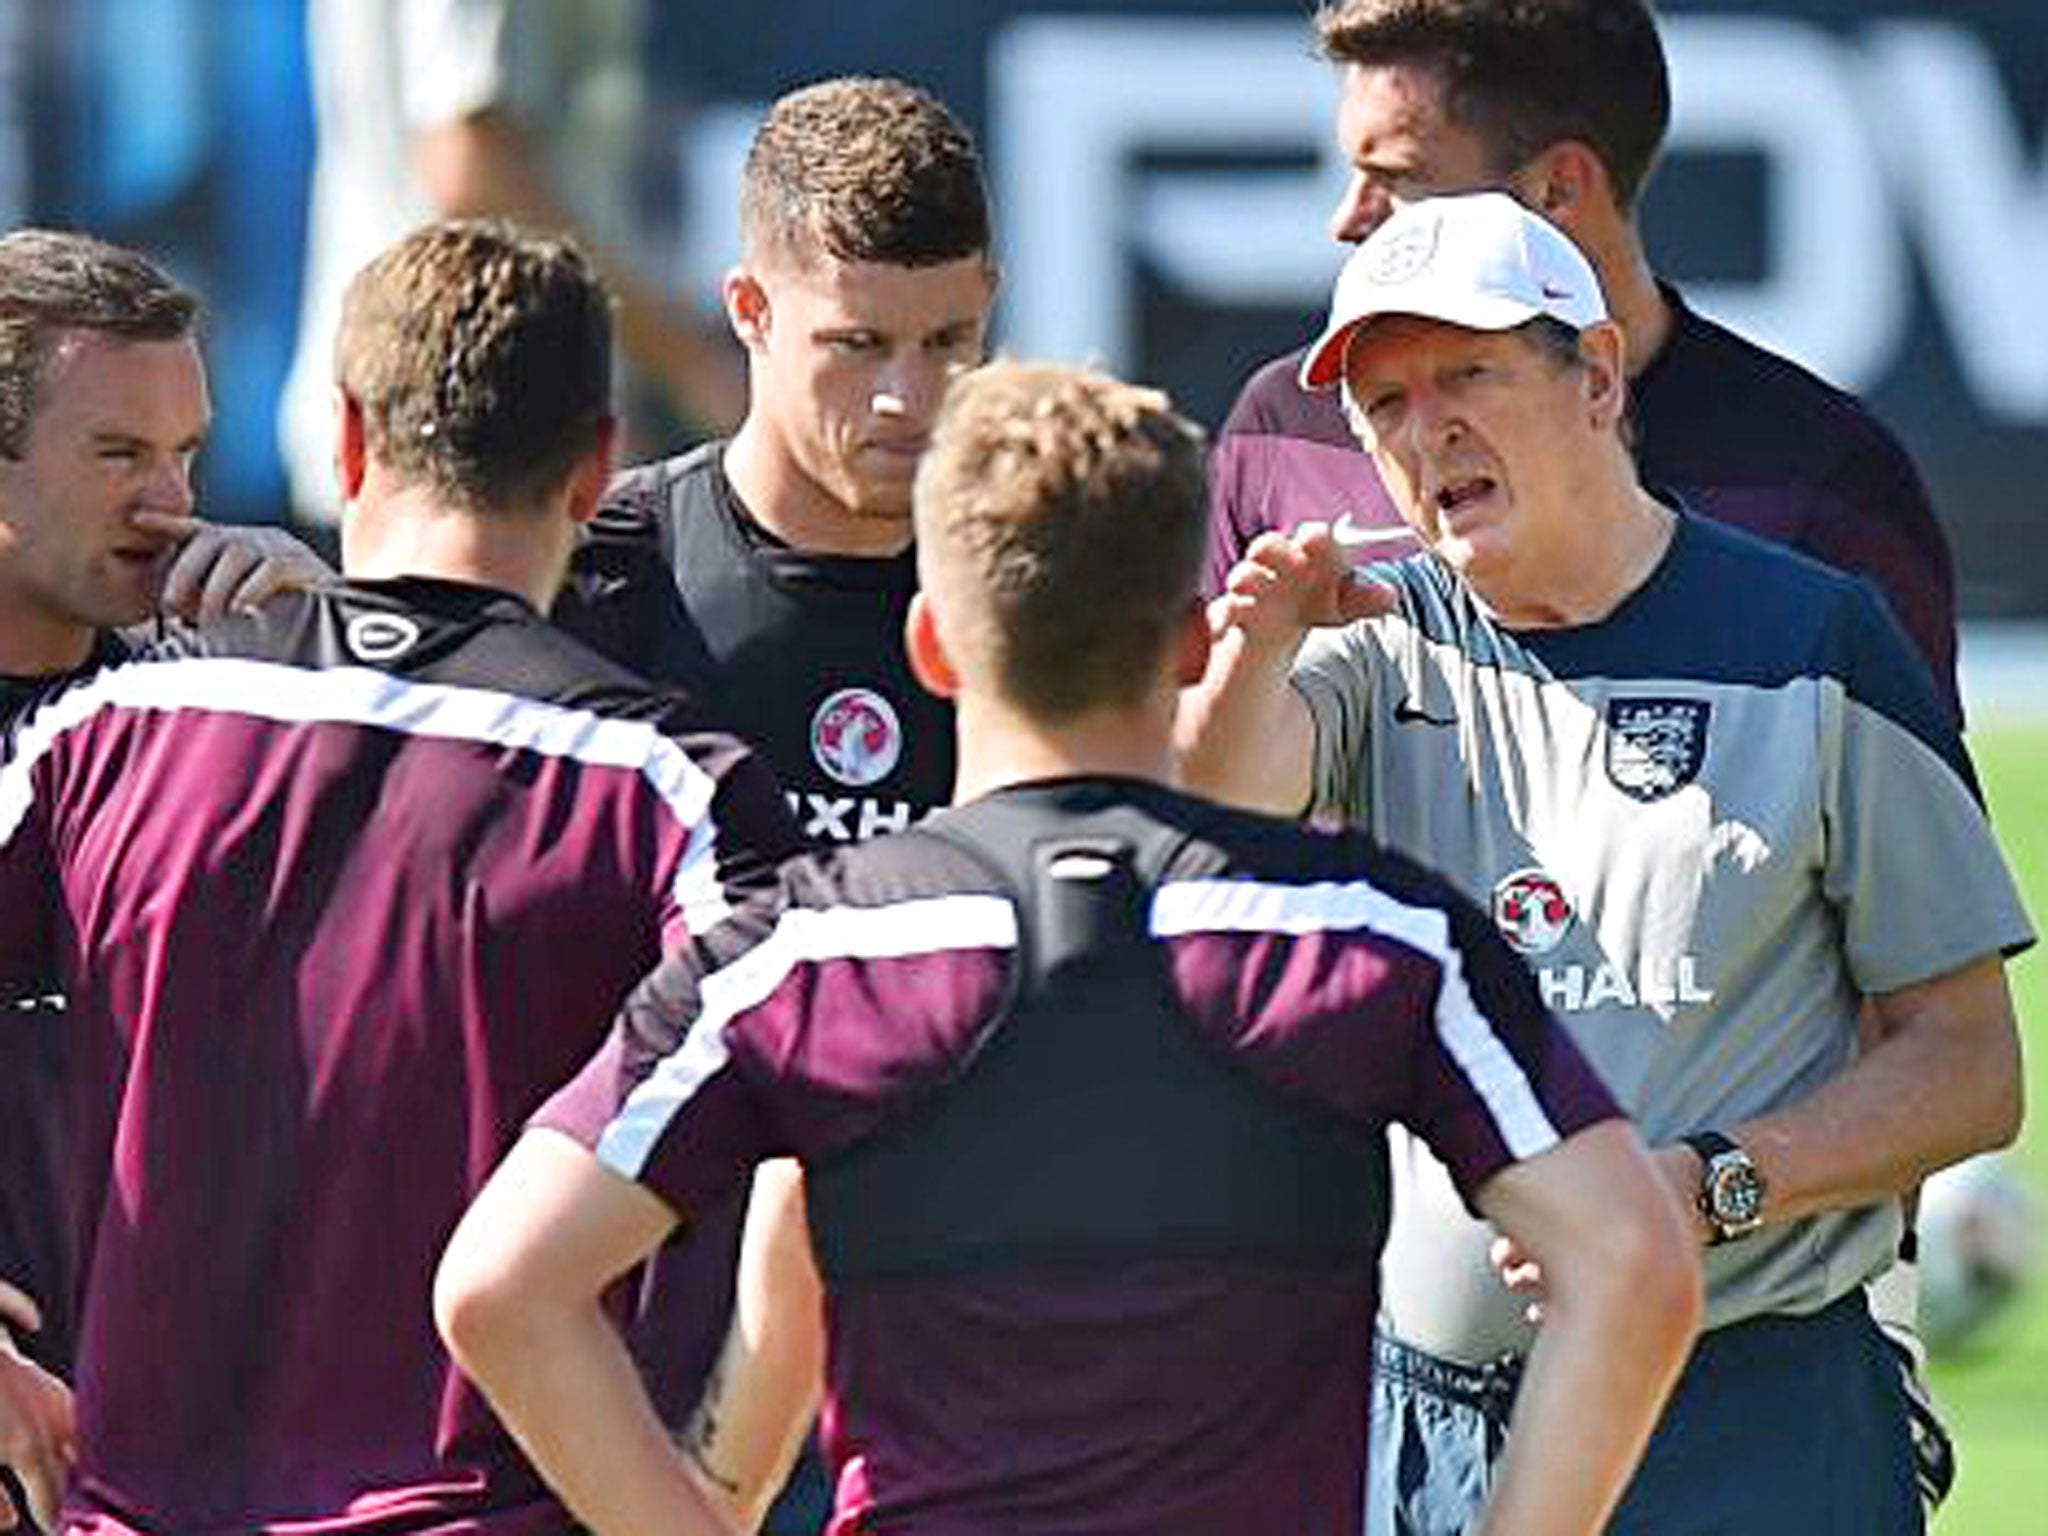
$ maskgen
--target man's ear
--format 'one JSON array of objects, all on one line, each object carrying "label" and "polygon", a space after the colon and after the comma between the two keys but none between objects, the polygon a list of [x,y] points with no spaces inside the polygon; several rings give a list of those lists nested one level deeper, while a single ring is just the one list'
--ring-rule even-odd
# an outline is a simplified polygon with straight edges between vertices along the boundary
[{"label": "man's ear", "polygon": [[730,327],[741,344],[752,352],[766,344],[771,322],[771,305],[767,290],[757,275],[748,267],[731,268],[722,279],[721,296]]},{"label": "man's ear", "polygon": [[1200,598],[1191,600],[1182,622],[1177,641],[1175,680],[1178,686],[1184,688],[1199,684],[1206,672],[1212,645],[1212,632],[1208,616],[1208,604]]},{"label": "man's ear", "polygon": [[1607,320],[1582,330],[1579,337],[1579,347],[1587,385],[1587,402],[1595,426],[1603,429],[1619,421],[1627,405],[1626,351],[1624,333],[1617,322]]},{"label": "man's ear", "polygon": [[960,685],[959,675],[943,641],[935,612],[925,593],[921,591],[913,595],[905,618],[905,640],[908,659],[913,675],[926,691],[941,699],[957,698]]},{"label": "man's ear", "polygon": [[333,464],[341,500],[345,503],[354,501],[360,493],[367,467],[367,453],[361,404],[338,383],[331,389],[330,402],[334,424],[333,443]]},{"label": "man's ear", "polygon": [[619,433],[617,417],[607,415],[599,422],[592,447],[572,469],[569,485],[568,510],[571,521],[580,525],[589,522],[594,516],[610,481]]},{"label": "man's ear", "polygon": [[1591,147],[1576,139],[1565,139],[1546,147],[1512,178],[1522,201],[1568,235],[1578,238],[1582,224],[1601,200],[1613,201],[1605,165]]}]

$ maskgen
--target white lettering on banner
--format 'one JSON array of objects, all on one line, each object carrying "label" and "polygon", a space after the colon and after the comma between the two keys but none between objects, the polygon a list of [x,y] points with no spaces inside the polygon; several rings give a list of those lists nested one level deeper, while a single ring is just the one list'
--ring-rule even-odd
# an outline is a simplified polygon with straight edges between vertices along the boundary
[{"label": "white lettering on banner", "polygon": [[[990,57],[990,137],[997,209],[1005,228],[1004,333],[1012,349],[1029,356],[1106,357],[1111,367],[1128,367],[1136,358],[1130,251],[1135,243],[1196,297],[1313,304],[1327,292],[1339,259],[1322,226],[1335,178],[1262,171],[1180,178],[1177,196],[1141,174],[1133,159],[1143,150],[1328,154],[1335,96],[1330,71],[1309,56],[1301,21],[1031,17],[1015,18],[997,36]],[[1244,277],[1257,267],[1269,274],[1247,296]]]},{"label": "white lettering on banner", "polygon": [[[1957,21],[1872,22],[1848,34],[1792,18],[1683,14],[1664,21],[1676,93],[1671,149],[1755,153],[1767,163],[1763,276],[1753,284],[1691,284],[1700,306],[1854,390],[1876,384],[1898,359],[1912,323],[1908,244],[1926,252],[1935,302],[1983,408],[2016,421],[2048,421],[2048,347],[2014,344],[2043,334],[2048,291],[2033,275],[2048,219],[2048,167],[2032,168],[1985,38]],[[1340,255],[1322,228],[1343,181],[1332,147],[1333,72],[1310,55],[1299,20],[1033,16],[1013,18],[991,44],[989,146],[1006,268],[1001,343],[1024,355],[1101,359],[1115,369],[1136,365],[1138,273],[1149,270],[1196,302],[1322,308]],[[1321,170],[1146,167],[1145,155],[1297,155]]]},{"label": "white lettering on banner", "polygon": [[1744,332],[1781,347],[1830,378],[1854,388],[1875,379],[1895,354],[1909,319],[1909,292],[1899,235],[1889,209],[1878,147],[1863,132],[1852,56],[1826,31],[1780,17],[1672,17],[1664,28],[1673,88],[1673,120],[1668,150],[1753,151],[1769,162],[1765,214],[1769,271],[1757,285],[1690,283],[1687,291],[1700,308]]},{"label": "white lettering on banner", "polygon": [[1992,413],[2019,421],[2048,420],[2048,285],[2041,281],[2042,251],[2048,247],[2048,156],[2030,157],[2025,134],[2016,132],[1992,55],[1982,41],[1951,25],[1899,21],[1870,28],[1865,82],[1867,119],[1884,142],[1943,317],[1955,339],[1958,362],[1978,398]]},{"label": "white lettering on banner", "polygon": [[1611,1005],[1627,1007],[1641,1006],[1663,1011],[1713,1002],[1714,991],[1700,982],[1697,956],[1681,955],[1668,967],[1646,961],[1639,976],[1631,978],[1623,968],[1606,961],[1592,968],[1577,964],[1537,967],[1536,978],[1545,1004],[1559,1014],[1577,1013]]}]

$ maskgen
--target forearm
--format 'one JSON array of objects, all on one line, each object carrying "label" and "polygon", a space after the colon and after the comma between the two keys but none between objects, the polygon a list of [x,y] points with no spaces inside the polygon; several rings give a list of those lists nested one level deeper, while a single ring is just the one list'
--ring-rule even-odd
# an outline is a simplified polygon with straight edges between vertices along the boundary
[{"label": "forearm", "polygon": [[1231,628],[1215,641],[1203,681],[1182,692],[1176,724],[1176,752],[1181,780],[1188,788],[1223,801],[1286,816],[1298,816],[1309,806],[1313,789],[1314,728],[1306,703],[1289,681],[1296,644],[1251,643],[1241,629]]},{"label": "forearm", "polygon": [[732,1536],[740,1530],[701,1481],[654,1412],[617,1328],[598,1307],[554,1308],[508,1305],[495,1323],[474,1325],[460,1337],[459,1359],[536,1468],[582,1524],[598,1536]]},{"label": "forearm", "polygon": [[701,1470],[728,1497],[747,1526],[756,1528],[789,1472],[821,1396],[824,1353],[821,1289],[809,1246],[800,1170],[794,1163],[778,1159],[757,1170],[738,1270],[734,1316],[718,1362],[683,1439]]},{"label": "forearm", "polygon": [[1701,1268],[1680,1211],[1659,1184],[1657,1173],[1631,1127],[1611,1120],[1581,1132],[1529,1162],[1510,1166],[1479,1192],[1480,1209],[1541,1273],[1541,1324],[1526,1366],[1492,1497],[1475,1536],[1594,1536],[1618,1500],[1690,1350],[1704,1307]]},{"label": "forearm", "polygon": [[1875,1001],[1879,1035],[1842,1073],[1796,1103],[1726,1130],[1756,1160],[1766,1182],[1765,1220],[1786,1222],[1827,1210],[1877,1203],[1908,1192],[1934,1170],[2012,1140],[2021,1120],[2020,1050],[2001,962],[1991,957],[1929,983]]},{"label": "forearm", "polygon": [[1601,1530],[1632,1474],[1693,1339],[1693,1314],[1680,1301],[1661,1303],[1655,1296],[1618,1296],[1605,1308],[1571,1308],[1555,1297],[1545,1301],[1544,1321],[1525,1369],[1492,1495],[1473,1536],[1589,1536]]}]

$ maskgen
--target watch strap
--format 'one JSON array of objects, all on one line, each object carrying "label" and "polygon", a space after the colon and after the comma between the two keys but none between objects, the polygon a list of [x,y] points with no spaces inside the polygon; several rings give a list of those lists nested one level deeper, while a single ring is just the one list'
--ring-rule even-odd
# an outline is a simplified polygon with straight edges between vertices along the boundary
[{"label": "watch strap", "polygon": [[1716,1131],[1706,1130],[1683,1135],[1680,1140],[1700,1157],[1703,1165],[1709,1165],[1719,1156],[1740,1150],[1737,1144],[1726,1135]]}]

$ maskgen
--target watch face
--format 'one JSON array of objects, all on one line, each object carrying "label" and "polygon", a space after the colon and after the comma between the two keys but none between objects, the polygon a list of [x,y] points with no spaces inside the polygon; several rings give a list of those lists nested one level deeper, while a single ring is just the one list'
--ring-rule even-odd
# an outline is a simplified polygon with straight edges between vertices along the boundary
[{"label": "watch face", "polygon": [[1726,1155],[1716,1159],[1709,1178],[1708,1200],[1714,1220],[1725,1230],[1740,1230],[1757,1224],[1761,1218],[1764,1191],[1762,1180],[1753,1164],[1740,1155]]}]

